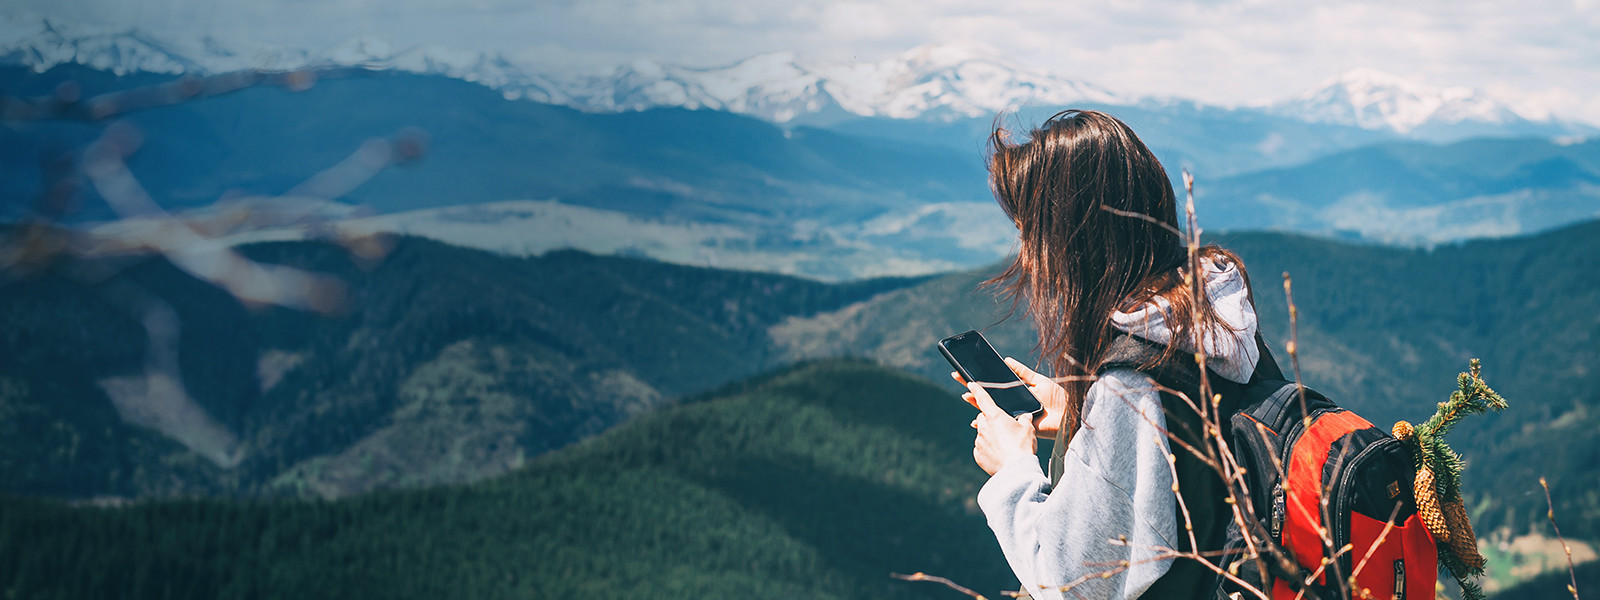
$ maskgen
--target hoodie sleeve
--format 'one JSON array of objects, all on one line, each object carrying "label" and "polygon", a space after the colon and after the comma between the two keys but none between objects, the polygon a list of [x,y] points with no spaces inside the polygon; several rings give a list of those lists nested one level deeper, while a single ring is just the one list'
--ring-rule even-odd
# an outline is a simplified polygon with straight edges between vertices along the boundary
[{"label": "hoodie sleeve", "polygon": [[[1121,368],[1107,373],[1087,391],[1083,425],[1070,443],[1064,457],[1064,475],[1054,491],[1037,460],[1012,459],[988,481],[978,494],[978,502],[1023,590],[1040,600],[1062,598],[1060,587],[1083,579],[1065,598],[1137,598],[1170,568],[1170,560],[1154,561],[1155,547],[1175,548],[1177,528],[1164,418],[1158,393],[1143,374]],[[1125,562],[1132,563],[1126,570],[1104,578],[1098,575]],[[1125,537],[1126,545],[1111,542]]]}]

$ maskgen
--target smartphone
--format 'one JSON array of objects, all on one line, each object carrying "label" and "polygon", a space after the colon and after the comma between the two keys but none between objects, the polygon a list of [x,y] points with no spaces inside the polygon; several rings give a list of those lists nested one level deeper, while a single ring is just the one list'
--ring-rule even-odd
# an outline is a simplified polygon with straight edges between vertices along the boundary
[{"label": "smartphone", "polygon": [[974,329],[939,340],[937,345],[940,352],[966,381],[1001,384],[1018,382],[1014,387],[985,387],[998,407],[1014,417],[1039,412],[1043,408],[1032,392],[1020,384],[1020,380],[982,335]]}]

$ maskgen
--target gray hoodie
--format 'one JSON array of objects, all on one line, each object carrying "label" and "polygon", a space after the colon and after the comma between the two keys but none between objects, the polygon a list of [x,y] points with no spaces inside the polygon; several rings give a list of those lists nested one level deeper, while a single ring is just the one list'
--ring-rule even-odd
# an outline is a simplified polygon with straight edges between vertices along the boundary
[{"label": "gray hoodie", "polygon": [[[1144,375],[1130,369],[1114,369],[1103,374],[1089,389],[1084,402],[1082,425],[1067,447],[1060,484],[1053,490],[1036,456],[1020,454],[1009,459],[978,493],[978,502],[998,540],[1005,557],[1027,593],[1040,600],[1064,597],[1059,587],[1079,582],[1065,597],[1078,598],[1137,598],[1170,568],[1171,560],[1152,560],[1160,548],[1177,548],[1180,523],[1176,522],[1172,472],[1168,462],[1169,445],[1162,431],[1165,425],[1159,394]],[[1241,384],[1250,378],[1259,357],[1254,340],[1258,322],[1241,272],[1234,264],[1205,262],[1207,293],[1216,312],[1230,327],[1208,331],[1202,336],[1210,370]],[[1172,343],[1172,331],[1165,320],[1164,299],[1112,317],[1117,328],[1158,343]],[[1099,576],[1125,562],[1131,566],[1106,578]],[[1178,340],[1179,349],[1193,352],[1190,340]],[[1112,543],[1125,537],[1127,544]]]}]

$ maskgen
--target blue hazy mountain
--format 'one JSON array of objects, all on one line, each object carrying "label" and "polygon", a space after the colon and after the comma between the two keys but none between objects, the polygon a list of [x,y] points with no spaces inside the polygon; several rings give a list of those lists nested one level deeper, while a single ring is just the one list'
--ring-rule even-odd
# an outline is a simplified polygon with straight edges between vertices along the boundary
[{"label": "blue hazy mountain", "polygon": [[1298,165],[1227,177],[1204,187],[1196,206],[1210,228],[1235,229],[1271,228],[1332,234],[1372,241],[1411,244],[1433,244],[1477,237],[1498,237],[1541,231],[1600,216],[1600,138],[1572,143],[1540,138],[1491,139],[1482,138],[1441,145],[1416,142],[1388,142],[1345,151]]},{"label": "blue hazy mountain", "polygon": [[[596,235],[613,244],[588,249],[607,252],[624,240],[647,237],[637,227],[671,230],[671,247],[658,259],[721,252],[727,265],[840,279],[898,272],[922,273],[986,263],[1005,251],[1004,237],[972,238],[968,215],[976,215],[986,231],[1009,228],[989,199],[980,156],[939,147],[809,128],[784,129],[760,120],[723,112],[666,108],[637,112],[593,114],[555,105],[508,99],[485,87],[445,77],[364,72],[352,77],[323,80],[302,93],[268,86],[133,113],[117,118],[141,131],[143,144],[129,160],[129,169],[157,203],[170,211],[204,206],[223,198],[279,195],[350,156],[368,140],[419,129],[428,138],[423,159],[385,170],[336,200],[383,214],[502,201],[552,201],[589,211],[564,210],[564,218],[603,220]],[[0,129],[4,150],[0,188],[0,215],[15,219],[40,196],[49,169],[66,170],[79,186],[69,221],[102,220],[114,216],[91,185],[69,168],[105,124],[55,121],[7,121]],[[65,65],[42,74],[16,69],[0,70],[0,87],[36,96],[68,80],[84,80],[85,94],[152,82],[150,76],[122,78]],[[581,249],[591,239],[570,242]],[[761,260],[741,263],[746,254]]]},{"label": "blue hazy mountain", "polygon": [[[277,195],[351,154],[367,139],[388,136],[406,127],[420,128],[429,138],[427,158],[413,168],[383,173],[344,199],[386,212],[500,200],[559,198],[576,204],[625,207],[638,213],[669,212],[691,219],[725,219],[742,214],[830,216],[833,212],[853,218],[901,202],[972,200],[986,194],[983,180],[969,176],[976,162],[952,152],[891,141],[854,138],[816,129],[785,130],[758,120],[720,112],[670,109],[597,115],[548,104],[510,100],[483,86],[443,77],[392,73],[326,80],[301,93],[268,86],[130,114],[124,118],[144,132],[144,142],[129,167],[157,200],[169,209],[207,204],[229,193]],[[76,123],[7,121],[3,133],[7,153],[4,197],[10,210],[38,193],[38,153],[48,148],[77,149],[92,139],[99,127]],[[63,66],[41,74],[15,68],[0,69],[0,89],[40,95],[66,80],[84,81],[85,95],[164,79],[149,75],[118,77],[76,66]],[[663,182],[676,183],[684,192],[664,191]],[[90,192],[83,207],[95,215]]]},{"label": "blue hazy mountain", "polygon": [[[387,169],[338,200],[386,213],[510,200],[551,200],[662,224],[723,224],[759,233],[741,243],[769,253],[812,251],[815,257],[788,272],[838,279],[902,269],[920,272],[984,264],[1005,254],[1007,227],[987,197],[983,145],[993,119],[966,119],[941,123],[877,118],[838,121],[827,128],[781,126],[726,112],[664,108],[636,112],[592,113],[506,97],[482,86],[442,76],[361,72],[356,76],[323,80],[304,92],[266,86],[129,114],[123,119],[143,132],[143,144],[130,160],[130,169],[158,203],[170,209],[203,206],[225,197],[281,194],[353,153],[365,141],[415,127],[427,134],[427,155],[415,164]],[[1202,222],[1212,229],[1275,228],[1383,242],[1427,244],[1540,231],[1591,217],[1600,209],[1594,142],[1524,138],[1484,138],[1440,144],[1401,139],[1393,132],[1305,121],[1252,109],[1224,109],[1182,102],[1106,108],[1136,126],[1174,172],[1187,167],[1198,175]],[[0,128],[3,213],[14,218],[40,194],[45,172],[95,139],[103,123],[7,120]],[[0,70],[0,87],[21,97],[47,94],[63,81],[77,81],[85,96],[171,79],[148,74],[120,76],[66,64],[41,74],[14,68]],[[742,261],[734,242],[706,239],[685,234],[688,246],[722,247],[726,265],[777,270],[758,261]],[[109,218],[91,186],[81,185],[74,220]],[[1002,121],[1022,130],[1050,111],[1030,108]],[[875,254],[899,260],[856,271],[847,266]],[[626,229],[606,235],[630,238]],[[666,252],[644,255],[673,260]]]},{"label": "blue hazy mountain", "polygon": [[[1184,169],[1207,179],[1296,164],[1363,145],[1404,138],[1392,131],[1364,129],[1347,125],[1315,123],[1252,109],[1232,109],[1181,101],[1168,101],[1126,105],[1087,103],[1075,107],[1106,111],[1129,123],[1172,172],[1174,181],[1182,181],[1177,175]],[[872,118],[843,119],[829,125],[830,129],[860,136],[881,137],[942,146],[981,156],[996,125],[1015,137],[1025,136],[1028,130],[1062,109],[1058,107],[1025,107],[993,118],[966,118],[942,121]]]}]

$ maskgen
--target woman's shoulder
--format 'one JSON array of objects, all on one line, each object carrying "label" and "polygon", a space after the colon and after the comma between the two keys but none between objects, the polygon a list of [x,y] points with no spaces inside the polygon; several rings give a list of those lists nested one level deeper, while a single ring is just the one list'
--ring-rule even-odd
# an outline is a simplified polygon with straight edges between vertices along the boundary
[{"label": "woman's shoulder", "polygon": [[1088,390],[1086,400],[1086,411],[1090,404],[1102,403],[1108,400],[1127,400],[1113,404],[1136,406],[1143,401],[1154,399],[1159,404],[1159,389],[1153,379],[1143,372],[1128,367],[1115,367],[1107,370],[1100,374]]},{"label": "woman's shoulder", "polygon": [[1141,487],[1140,482],[1160,482],[1170,478],[1165,456],[1169,448],[1164,432],[1166,425],[1158,389],[1148,377],[1133,369],[1118,368],[1105,371],[1090,388],[1085,400],[1083,425],[1068,446],[1068,454],[1075,455],[1084,467],[1111,484],[1130,493]]},{"label": "woman's shoulder", "polygon": [[1088,390],[1083,409],[1083,429],[1091,431],[1091,435],[1097,438],[1120,438],[1136,434],[1141,428],[1159,430],[1165,426],[1159,390],[1154,381],[1142,372],[1129,368],[1114,368],[1103,372]]}]

